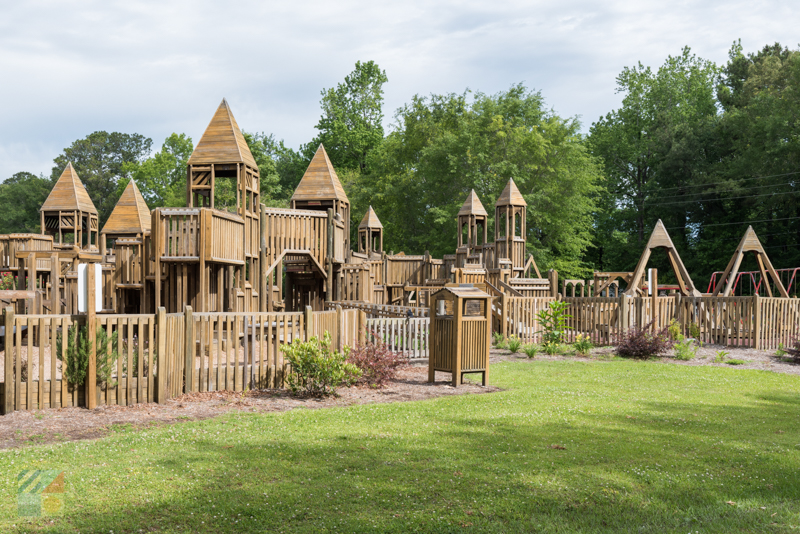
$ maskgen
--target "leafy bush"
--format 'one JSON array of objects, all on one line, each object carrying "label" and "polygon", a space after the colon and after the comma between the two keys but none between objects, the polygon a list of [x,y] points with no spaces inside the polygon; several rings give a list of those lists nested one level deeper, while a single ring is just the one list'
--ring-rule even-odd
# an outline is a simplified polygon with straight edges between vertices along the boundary
[{"label": "leafy bush", "polygon": [[569,304],[562,301],[553,301],[548,304],[548,309],[542,310],[536,315],[542,330],[537,333],[542,333],[542,340],[544,344],[553,343],[560,344],[564,342],[564,338],[567,330],[566,319],[573,317],[565,312]]},{"label": "leafy bush", "polygon": [[715,356],[714,363],[724,363],[726,359],[729,355],[729,352],[724,350],[719,350],[721,351],[717,351]]},{"label": "leafy bush", "polygon": [[371,341],[357,344],[347,357],[347,361],[357,367],[362,372],[358,382],[367,384],[374,387],[380,387],[395,377],[397,370],[406,360],[401,354],[391,351],[385,342],[374,335],[370,335]]},{"label": "leafy bush", "polygon": [[692,359],[696,356],[697,350],[694,340],[683,338],[683,336],[679,334],[678,341],[674,344],[675,358],[680,360],[687,361]]},{"label": "leafy bush", "polygon": [[729,365],[741,365],[747,363],[745,360],[737,359],[729,359],[724,362],[725,363]]},{"label": "leafy bush", "polygon": [[680,341],[682,337],[682,333],[681,330],[680,325],[675,319],[671,319],[667,329],[671,339]]},{"label": "leafy bush", "polygon": [[[60,332],[57,339],[57,358],[62,361],[62,374],[69,384],[74,387],[83,385],[88,371],[90,353],[92,349],[92,342],[89,338],[87,326],[85,326],[71,325],[67,332],[66,363],[63,363],[62,354],[63,339]],[[118,331],[109,337],[105,328],[96,328],[95,344],[98,348],[96,356],[96,382],[110,388],[116,384],[111,380],[115,369],[115,364],[118,357]],[[105,350],[110,341],[111,351]]]},{"label": "leafy bush", "polygon": [[353,384],[361,375],[361,370],[353,364],[346,361],[350,351],[347,347],[343,353],[331,350],[330,334],[326,332],[323,340],[313,337],[309,340],[304,342],[298,339],[291,344],[283,347],[283,353],[291,366],[291,372],[286,380],[292,393],[301,396],[323,397],[329,395],[336,395],[335,389],[340,386]]},{"label": "leafy bush", "polygon": [[791,356],[794,362],[800,363],[800,338],[795,339],[791,348],[786,348],[786,353]]},{"label": "leafy bush", "polygon": [[689,336],[694,339],[698,340],[698,344],[702,347],[702,342],[700,342],[700,329],[696,322],[692,322],[689,326]]},{"label": "leafy bush", "polygon": [[530,359],[534,359],[539,349],[538,345],[534,344],[527,344],[522,347],[523,354],[524,352],[528,358]]},{"label": "leafy bush", "polygon": [[498,332],[493,333],[493,343],[496,349],[506,349],[507,347],[506,340],[503,334]]},{"label": "leafy bush", "polygon": [[589,335],[587,334],[579,334],[573,344],[573,347],[578,355],[587,355],[591,350],[594,346]]},{"label": "leafy bush", "polygon": [[669,336],[667,327],[656,333],[651,333],[653,322],[652,320],[643,327],[632,329],[622,335],[617,343],[616,353],[620,356],[628,358],[639,359],[647,359],[662,355],[672,347],[673,343]]},{"label": "leafy bush", "polygon": [[782,357],[786,356],[787,352],[786,347],[782,344],[784,343],[779,343],[778,347],[776,351],[776,356],[781,357]]},{"label": "leafy bush", "polygon": [[561,353],[563,349],[561,344],[553,341],[545,342],[542,347],[544,352],[549,355],[555,355]]},{"label": "leafy bush", "polygon": [[516,353],[519,351],[523,344],[520,338],[515,335],[511,335],[507,340],[506,345],[508,350],[512,353]]}]

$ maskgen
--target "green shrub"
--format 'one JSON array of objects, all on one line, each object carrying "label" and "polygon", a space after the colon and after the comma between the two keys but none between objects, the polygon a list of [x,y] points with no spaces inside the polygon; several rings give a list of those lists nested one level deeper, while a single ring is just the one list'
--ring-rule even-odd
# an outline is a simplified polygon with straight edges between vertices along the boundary
[{"label": "green shrub", "polygon": [[696,356],[697,350],[694,340],[684,338],[680,334],[678,340],[674,345],[674,358],[680,360],[687,361],[692,359]]},{"label": "green shrub", "polygon": [[721,351],[717,351],[714,359],[714,363],[724,363],[726,359],[729,355],[729,352],[724,350],[719,350]]},{"label": "green shrub", "polygon": [[786,349],[783,343],[779,343],[778,347],[776,351],[776,356],[780,357],[784,357],[787,353]]},{"label": "green shrub", "polygon": [[573,347],[578,355],[587,355],[591,350],[594,346],[589,335],[587,334],[579,334],[576,339],[573,343]]},{"label": "green shrub", "polygon": [[522,347],[523,353],[530,359],[534,358],[539,350],[539,346],[535,344],[527,344]]},{"label": "green shrub", "polygon": [[515,335],[511,335],[507,340],[506,345],[508,349],[512,353],[517,353],[520,349],[523,343],[520,338]]},{"label": "green shrub", "polygon": [[729,359],[725,361],[726,364],[731,365],[741,365],[747,363],[747,361],[739,359]]},{"label": "green shrub", "polygon": [[671,338],[671,339],[681,341],[682,335],[680,325],[675,319],[671,319],[668,328],[668,332]]},{"label": "green shrub", "polygon": [[[67,331],[67,344],[66,351],[62,350],[63,344],[62,333],[58,334],[56,347],[57,353],[57,358],[62,361],[62,374],[69,384],[75,387],[84,385],[88,371],[90,353],[92,349],[92,342],[89,338],[87,326],[71,325]],[[105,328],[96,328],[95,343],[98,348],[96,356],[96,382],[106,387],[113,387],[115,383],[112,378],[118,356],[118,331],[109,337]],[[111,351],[103,350],[108,346],[110,341]],[[63,362],[62,354],[66,353],[66,362]]]},{"label": "green shrub", "polygon": [[689,326],[689,336],[697,341],[700,346],[702,346],[702,342],[700,340],[700,329],[698,325],[694,322],[692,322]]},{"label": "green shrub", "polygon": [[362,375],[357,366],[346,361],[349,354],[349,348],[345,348],[343,353],[331,350],[330,334],[326,332],[323,340],[313,337],[307,341],[295,340],[292,344],[284,346],[282,350],[291,367],[291,372],[286,380],[293,395],[319,397],[330,395],[336,395],[336,388],[340,386],[351,385]]},{"label": "green shrub", "polygon": [[543,351],[547,354],[552,356],[561,353],[563,349],[561,344],[556,342],[551,341],[546,343],[542,347]]},{"label": "green shrub", "polygon": [[506,340],[504,335],[496,331],[493,335],[493,343],[496,349],[507,349]]},{"label": "green shrub", "polygon": [[542,335],[542,341],[545,345],[552,342],[560,345],[563,341],[567,330],[566,319],[573,317],[565,312],[570,304],[560,301],[553,301],[549,303],[548,309],[542,310],[536,315],[542,330],[538,332]]}]

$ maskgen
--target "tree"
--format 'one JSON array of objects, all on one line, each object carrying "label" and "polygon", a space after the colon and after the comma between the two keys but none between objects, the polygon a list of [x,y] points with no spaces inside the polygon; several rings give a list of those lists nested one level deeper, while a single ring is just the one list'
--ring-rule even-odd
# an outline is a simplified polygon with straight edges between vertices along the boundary
[{"label": "tree", "polygon": [[3,208],[0,212],[0,234],[15,233],[37,233],[41,232],[39,210],[49,194],[53,186],[53,182],[42,176],[38,177],[28,172],[18,172],[0,184],[0,204]]},{"label": "tree", "polygon": [[603,164],[607,197],[601,200],[604,208],[596,220],[595,250],[591,256],[592,263],[601,270],[629,270],[637,261],[650,230],[657,219],[661,218],[675,231],[672,238],[679,250],[686,250],[692,232],[686,228],[697,205],[691,193],[693,185],[707,180],[710,146],[717,117],[717,109],[714,95],[718,70],[715,65],[692,54],[686,46],[679,56],[669,56],[663,66],[655,72],[639,63],[636,67],[624,69],[617,79],[617,91],[625,95],[621,107],[602,117],[591,127],[588,146]]},{"label": "tree", "polygon": [[158,207],[178,207],[186,205],[186,172],[188,160],[193,150],[193,144],[192,139],[184,134],[173,133],[164,142],[160,151],[142,162],[134,161],[128,161],[122,166],[126,177],[119,181],[116,196],[118,200],[130,178],[134,179],[150,209]]},{"label": "tree", "polygon": [[267,205],[283,205],[282,198],[282,188],[276,164],[276,159],[282,143],[279,145],[272,134],[268,135],[261,133],[252,133],[242,132],[259,169],[261,202]]},{"label": "tree", "polygon": [[320,143],[324,145],[333,165],[337,169],[356,169],[362,172],[366,170],[368,153],[382,141],[384,134],[382,123],[383,84],[388,81],[387,76],[374,61],[361,62],[357,60],[354,70],[345,77],[344,83],[340,83],[334,88],[323,90],[321,103],[322,115],[316,127],[320,132],[317,138],[306,146],[304,152],[309,162]]},{"label": "tree", "polygon": [[104,131],[98,131],[74,142],[55,158],[51,177],[55,183],[70,160],[97,208],[101,227],[113,209],[118,199],[117,190],[118,181],[126,175],[126,164],[143,162],[151,150],[152,140],[139,134],[108,133]]},{"label": "tree", "polygon": [[350,181],[349,191],[355,219],[361,217],[370,203],[375,208],[386,230],[386,249],[428,251],[435,255],[453,254],[456,237],[456,216],[471,188],[475,189],[489,213],[509,178],[513,178],[528,203],[528,246],[541,266],[555,268],[569,276],[582,274],[581,256],[590,242],[592,215],[600,170],[584,146],[576,119],[563,119],[545,108],[540,94],[515,84],[509,90],[490,96],[477,92],[471,102],[467,94],[433,95],[427,98],[417,96],[397,112],[395,130],[368,156],[368,173]]}]

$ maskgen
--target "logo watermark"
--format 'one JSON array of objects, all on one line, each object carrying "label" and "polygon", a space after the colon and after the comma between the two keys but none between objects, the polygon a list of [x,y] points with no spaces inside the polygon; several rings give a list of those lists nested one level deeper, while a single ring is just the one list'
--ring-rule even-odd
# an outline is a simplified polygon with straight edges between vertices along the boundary
[{"label": "logo watermark", "polygon": [[65,495],[64,472],[57,470],[24,470],[18,474],[18,488],[17,492],[18,508],[18,515],[25,517],[59,516],[63,514],[65,506]]}]

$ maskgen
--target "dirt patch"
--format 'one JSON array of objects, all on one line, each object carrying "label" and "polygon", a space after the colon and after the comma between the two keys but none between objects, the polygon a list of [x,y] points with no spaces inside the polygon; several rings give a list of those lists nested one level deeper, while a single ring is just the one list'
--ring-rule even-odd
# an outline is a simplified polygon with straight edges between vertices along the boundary
[{"label": "dirt patch", "polygon": [[93,410],[75,407],[29,411],[18,411],[0,417],[0,449],[4,449],[46,443],[100,438],[113,431],[116,425],[127,425],[137,428],[210,418],[232,411],[255,412],[277,412],[300,408],[312,409],[363,404],[421,400],[448,395],[472,394],[499,391],[497,387],[483,387],[468,377],[468,383],[455,389],[449,384],[450,376],[445,373],[437,373],[436,383],[427,383],[428,370],[426,365],[404,367],[386,387],[379,389],[364,387],[341,388],[338,396],[321,399],[300,399],[292,397],[284,390],[261,390],[239,393],[226,391],[187,394],[162,404],[146,403],[127,406],[100,406]]}]

